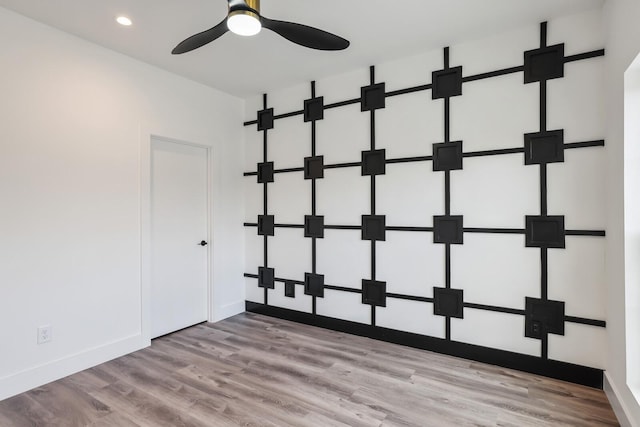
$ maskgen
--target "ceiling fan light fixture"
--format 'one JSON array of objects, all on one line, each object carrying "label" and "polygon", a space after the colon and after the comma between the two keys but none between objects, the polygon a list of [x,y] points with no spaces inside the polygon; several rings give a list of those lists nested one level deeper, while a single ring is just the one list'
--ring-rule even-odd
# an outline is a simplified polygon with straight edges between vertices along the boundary
[{"label": "ceiling fan light fixture", "polygon": [[227,22],[228,29],[234,33],[243,36],[252,36],[258,34],[261,30],[262,27],[259,16],[253,12],[246,10],[237,10],[231,12],[228,17]]}]

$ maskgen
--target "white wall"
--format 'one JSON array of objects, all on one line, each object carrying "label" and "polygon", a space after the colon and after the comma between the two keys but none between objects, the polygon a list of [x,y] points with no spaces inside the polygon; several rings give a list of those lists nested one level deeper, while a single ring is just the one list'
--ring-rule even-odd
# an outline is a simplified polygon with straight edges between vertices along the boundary
[{"label": "white wall", "polygon": [[[631,151],[628,160],[625,154],[624,73],[640,51],[640,28],[638,21],[640,14],[640,4],[635,0],[609,0],[604,8],[607,31],[607,96],[608,130],[607,134],[608,148],[608,166],[607,201],[608,211],[607,228],[608,234],[607,257],[609,356],[607,363],[607,379],[621,406],[615,409],[624,409],[631,425],[640,425],[640,406],[627,383],[637,382],[640,378],[628,378],[627,366],[638,364],[638,354],[627,341],[626,334],[638,334],[640,330],[640,322],[627,307],[637,307],[638,303],[627,299],[625,280],[629,288],[637,288],[640,277],[635,267],[638,262],[636,256],[640,254],[637,248],[637,239],[628,235],[634,230],[625,228],[625,192],[634,187],[634,183],[624,181],[633,175],[633,170],[625,170],[625,166],[637,169],[637,164],[629,163],[636,155]],[[625,261],[627,270],[625,279]]]},{"label": "white wall", "polygon": [[[464,216],[464,227],[493,228],[524,228],[524,216],[540,214],[539,166],[525,166],[522,153],[464,159],[464,170],[451,172],[451,214]],[[540,249],[525,248],[523,235],[465,233],[463,245],[452,245],[452,288],[464,290],[465,302],[524,310],[525,297],[540,298]],[[463,140],[465,152],[523,147],[523,134],[539,130],[539,84],[523,84],[523,73],[513,74],[464,83],[462,96],[451,98],[451,141]],[[605,230],[605,147],[565,150],[565,162],[548,165],[548,215],[565,215],[566,229]],[[606,321],[605,237],[567,236],[565,249],[549,249],[549,299],[566,302],[566,315]],[[548,81],[548,130],[564,129],[565,143],[599,140],[605,138],[604,91],[604,61],[602,57],[565,64],[565,78]],[[387,164],[385,175],[377,177],[376,192],[377,215],[386,215],[387,226],[431,226],[433,215],[444,215],[444,173],[432,171],[432,162]],[[377,243],[377,279],[387,282],[387,292],[431,298],[434,286],[444,287],[444,245],[434,244],[432,233],[387,231],[386,241]],[[387,158],[431,155],[432,144],[443,142],[443,100],[432,100],[430,90],[386,98],[386,107],[376,112],[376,149],[386,149]],[[504,34],[450,46],[451,67],[462,65],[464,77],[522,65],[524,51],[540,47],[540,26],[532,25]],[[524,337],[524,316],[466,308],[463,319],[452,319],[451,338],[456,341],[537,356],[541,356],[541,341]],[[317,181],[317,215],[325,215],[325,224],[360,226],[362,214],[369,214],[370,177],[363,177],[359,167],[325,170],[324,178]],[[361,241],[359,231],[327,230],[317,244],[317,267],[329,285],[360,289],[362,279],[370,279],[370,242]],[[325,111],[324,119],[317,122],[317,155],[324,155],[325,164],[359,162],[361,151],[369,149],[369,113],[361,112],[359,103]],[[549,358],[602,369],[606,366],[606,329],[566,322],[566,334],[549,336]],[[548,45],[564,42],[566,56],[602,49],[605,43],[600,9],[573,16],[548,20]],[[275,182],[268,184],[269,214],[275,215],[275,223],[301,224],[311,209],[311,185],[301,172],[276,174]],[[269,263],[278,278],[302,281],[311,268],[311,243],[299,228],[277,228],[274,236],[269,238]],[[268,159],[279,169],[303,166],[303,158],[310,155],[311,124],[296,116],[277,120],[274,129],[268,131]],[[445,333],[444,319],[434,315],[431,303],[387,299],[387,307],[376,309],[377,325],[442,338]],[[442,49],[375,66],[376,82],[386,82],[386,92],[431,83],[431,72],[443,69]],[[317,314],[369,324],[371,311],[358,294],[330,290],[317,300]],[[360,97],[360,87],[369,85],[369,70],[365,68],[316,81],[317,96],[324,96],[325,105]],[[268,104],[276,115],[301,110],[305,99],[311,98],[309,83],[268,94]],[[298,286],[295,299],[284,297],[282,283],[268,291],[268,304],[309,313],[312,301]],[[246,222],[255,223],[262,210],[262,187],[253,175],[245,177]],[[253,227],[246,227],[247,273],[256,274],[263,261],[263,240]],[[254,171],[262,158],[262,135],[254,125],[246,128],[246,171]],[[255,279],[247,279],[247,300],[264,303],[264,291]],[[262,97],[247,101],[245,120],[254,120],[262,105]]]},{"label": "white wall", "polygon": [[[145,140],[152,134],[213,146],[213,321],[244,310],[242,215],[242,100],[178,77],[35,22],[0,7],[0,39],[5,40],[0,67],[0,297],[0,399],[148,345],[144,336],[141,306],[141,178]],[[46,324],[53,327],[53,342],[37,346],[36,327]]]}]

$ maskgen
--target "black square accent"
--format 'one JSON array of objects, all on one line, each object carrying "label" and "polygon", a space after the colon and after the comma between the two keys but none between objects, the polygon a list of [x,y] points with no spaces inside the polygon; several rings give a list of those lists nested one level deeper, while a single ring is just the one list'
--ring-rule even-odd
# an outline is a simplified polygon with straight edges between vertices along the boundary
[{"label": "black square accent", "polygon": [[362,176],[383,175],[386,173],[386,149],[379,149],[381,150],[362,151],[361,158],[362,159],[361,172]]},{"label": "black square accent", "polygon": [[564,130],[554,130],[535,133],[529,133],[524,135],[525,153],[525,165],[538,164],[542,164],[564,162]]},{"label": "black square accent", "polygon": [[274,162],[266,162],[264,163],[257,163],[257,169],[258,173],[257,178],[258,183],[263,183],[274,182]]},{"label": "black square accent", "polygon": [[258,215],[258,235],[274,236],[274,215]]},{"label": "black square accent", "polygon": [[434,243],[455,244],[463,244],[463,216],[450,216],[433,216],[433,222],[434,230],[433,234],[434,238]]},{"label": "black square accent", "polygon": [[324,117],[324,97],[316,97],[304,101],[304,122],[308,122],[318,120],[322,120]]},{"label": "black square accent", "polygon": [[564,44],[549,46],[524,52],[524,83],[529,83],[549,80],[564,77]]},{"label": "black square accent", "polygon": [[462,66],[432,72],[432,99],[447,98],[462,95]]},{"label": "black square accent", "polygon": [[304,290],[305,288],[304,294],[319,297],[324,297],[324,275],[315,274],[309,273],[305,273],[305,279]]},{"label": "black square accent", "polygon": [[452,289],[433,287],[434,301],[434,315],[444,316],[458,318],[463,318],[463,290],[457,289]]},{"label": "black square accent", "polygon": [[295,298],[295,283],[291,281],[285,281],[285,297],[294,298]]},{"label": "black square accent", "polygon": [[525,216],[525,247],[554,248],[565,248],[565,239],[564,216]]},{"label": "black square accent", "polygon": [[317,156],[313,157],[306,157],[304,160],[304,179],[316,179],[324,177],[324,160],[323,156]]},{"label": "black square accent", "polygon": [[433,144],[433,171],[444,171],[459,170],[463,168],[463,152],[462,141],[453,141],[453,142]]},{"label": "black square accent", "polygon": [[382,216],[376,215],[362,215],[362,240],[381,241],[385,241],[386,235],[386,218],[383,214]]},{"label": "black square accent", "polygon": [[274,111],[272,107],[268,109],[262,110],[258,112],[257,120],[258,130],[259,131],[271,129],[274,127]]},{"label": "black square accent", "polygon": [[317,216],[305,215],[304,232],[305,237],[314,238],[324,238],[324,216]]},{"label": "black square accent", "polygon": [[380,83],[376,84],[373,84],[369,86],[361,87],[361,111],[368,111],[385,108],[385,83]]},{"label": "black square accent", "polygon": [[275,285],[274,272],[274,268],[259,267],[258,278],[258,286],[264,288],[274,289]]},{"label": "black square accent", "polygon": [[525,337],[541,339],[548,333],[559,335],[564,335],[565,323],[564,325],[565,307],[565,303],[560,301],[552,301],[525,297]]},{"label": "black square accent", "polygon": [[377,281],[369,280],[362,280],[362,304],[366,304],[374,306],[386,307],[386,282]]}]

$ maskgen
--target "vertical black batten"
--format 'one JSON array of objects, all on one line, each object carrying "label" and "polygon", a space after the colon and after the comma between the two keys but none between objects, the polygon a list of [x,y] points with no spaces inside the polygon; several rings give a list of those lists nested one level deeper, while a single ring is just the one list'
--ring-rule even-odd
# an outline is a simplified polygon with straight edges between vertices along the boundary
[{"label": "vertical black batten", "polygon": [[[266,163],[268,158],[268,130],[264,128],[263,133],[263,162]],[[268,184],[266,181],[263,185],[263,214],[266,216],[268,212]],[[264,267],[267,268],[268,266],[268,237],[265,233],[264,238]],[[268,306],[268,289],[266,286],[264,289],[264,304]],[[263,109],[266,110],[268,104],[267,95],[265,92],[263,95]]]},{"label": "vertical black batten", "polygon": [[[316,121],[315,119],[311,121],[311,156],[316,157]],[[316,237],[312,237],[312,273],[317,274],[317,244]],[[311,182],[312,200],[312,215],[316,216],[316,178],[312,178]],[[317,315],[317,298],[314,294],[312,297],[312,314]],[[311,97],[313,100],[316,96],[316,81],[311,81]]]},{"label": "vertical black batten", "polygon": [[[450,97],[448,96],[444,98],[444,142],[447,143],[451,142],[450,131]],[[445,288],[450,289],[451,287],[451,245],[447,242],[445,245]],[[451,215],[451,202],[450,170],[444,171],[445,177],[445,186],[444,190],[445,194],[445,215]],[[445,336],[446,340],[451,340],[451,317],[446,315],[445,322]],[[447,70],[450,68],[450,50],[448,46],[443,49],[444,57],[444,69]]]},{"label": "vertical black batten", "polygon": [[[375,109],[370,110],[370,149],[375,151],[376,143]],[[376,178],[375,174],[371,174],[371,196],[370,200],[371,204],[371,215],[376,215]],[[371,280],[376,281],[376,240],[371,240]],[[371,325],[376,327],[376,306],[371,304]],[[370,66],[370,83],[371,85],[375,84],[375,66]]]},{"label": "vertical black batten", "polygon": [[[540,248],[541,254],[541,299],[545,302],[548,298],[548,248]],[[547,198],[547,166],[543,162],[540,166],[540,215],[545,216],[548,214]],[[547,131],[547,80],[542,79],[539,83],[540,87],[540,132]],[[541,358],[548,359],[548,334],[546,330],[542,332],[541,341]],[[547,46],[547,22],[542,22],[540,28],[540,47],[543,48]]]},{"label": "vertical black batten", "polygon": [[547,195],[547,164],[541,164],[540,167],[540,215],[545,216],[548,214]]}]

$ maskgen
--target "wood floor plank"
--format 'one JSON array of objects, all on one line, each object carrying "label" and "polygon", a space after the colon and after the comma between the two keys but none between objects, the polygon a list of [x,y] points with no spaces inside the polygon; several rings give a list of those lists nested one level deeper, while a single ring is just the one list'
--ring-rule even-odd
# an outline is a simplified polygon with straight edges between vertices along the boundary
[{"label": "wood floor plank", "polygon": [[0,402],[0,426],[5,427],[41,426],[144,427],[150,426],[221,427],[243,426],[268,427],[367,427],[380,426],[399,427],[498,426],[505,427],[552,426],[617,426],[617,422],[605,395],[602,391],[498,367],[249,313],[245,313],[214,324],[205,323],[153,340],[151,347]]}]

